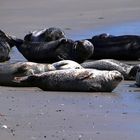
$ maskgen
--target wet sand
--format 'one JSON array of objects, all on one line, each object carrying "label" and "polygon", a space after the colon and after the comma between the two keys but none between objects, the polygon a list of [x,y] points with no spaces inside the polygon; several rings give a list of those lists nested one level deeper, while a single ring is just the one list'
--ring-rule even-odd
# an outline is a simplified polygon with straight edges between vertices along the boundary
[{"label": "wet sand", "polygon": [[[119,140],[138,140],[140,136],[139,129],[140,131],[140,89],[133,86],[135,82],[133,81],[122,81],[119,85],[112,93],[107,93],[63,92],[55,92],[43,91],[37,88],[22,88],[0,87],[0,140],[45,140],[43,139],[52,140]],[[123,34],[127,33],[140,34],[139,30],[139,26],[140,1],[136,0],[131,1],[127,0],[120,0],[116,1],[106,0],[102,1],[88,0],[87,1],[75,0],[67,1],[69,0],[44,0],[36,1],[30,0],[26,1],[16,0],[6,0],[1,2],[0,3],[0,16],[1,20],[0,24],[0,28],[9,33],[17,36],[22,37],[31,30],[54,26],[64,29],[67,35],[73,39],[89,37],[97,33],[108,32],[116,34]],[[26,61],[14,48],[11,53],[11,61]],[[134,23],[138,22],[137,27],[134,28]]]}]

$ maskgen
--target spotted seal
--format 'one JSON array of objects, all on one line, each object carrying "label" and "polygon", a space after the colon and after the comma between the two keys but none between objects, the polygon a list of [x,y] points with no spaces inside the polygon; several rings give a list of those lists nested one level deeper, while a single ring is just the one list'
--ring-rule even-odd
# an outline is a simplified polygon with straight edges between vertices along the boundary
[{"label": "spotted seal", "polygon": [[82,69],[83,67],[79,64],[73,61],[69,60],[65,60],[57,62],[50,64],[43,64],[31,62],[24,62],[10,63],[10,64],[8,63],[0,64],[0,85],[3,86],[22,86],[20,85],[19,85],[13,81],[14,77],[28,76],[36,74],[39,74],[44,72],[56,70],[69,69]]},{"label": "spotted seal", "polygon": [[87,39],[91,42],[92,42],[95,48],[94,50],[94,54],[92,55],[91,59],[110,59],[127,60],[136,60],[140,58],[140,36],[136,35],[123,35],[117,36],[106,34],[105,33],[103,34],[93,36],[91,39]]},{"label": "spotted seal", "polygon": [[89,58],[93,53],[94,47],[92,44],[92,43],[87,40],[80,40],[74,41],[70,39],[62,38],[54,41],[46,42],[28,42],[21,39],[13,38],[13,42],[21,54],[29,61],[40,63],[51,63],[56,62],[62,60],[71,60],[81,63]]},{"label": "spotted seal", "polygon": [[48,42],[60,39],[60,38],[64,38],[66,37],[64,31],[62,31],[62,29],[54,27],[49,27],[51,28],[48,28],[37,30],[34,31],[29,33],[30,34],[25,35],[24,39],[25,41],[38,42]]},{"label": "spotted seal", "polygon": [[139,65],[132,65],[126,64],[122,62],[112,59],[102,59],[100,60],[93,61],[87,62],[85,62],[81,64],[82,67],[87,68],[102,70],[116,70],[120,72],[124,77],[125,80],[134,80],[136,75],[137,71],[140,67]]},{"label": "spotted seal", "polygon": [[116,71],[103,71],[87,69],[68,69],[66,70],[52,71],[40,74],[36,74],[31,76],[23,77],[17,77],[15,78],[15,82],[19,82],[17,83],[22,84],[28,85],[27,84],[41,88],[42,90],[61,91],[77,91],[84,92],[88,91],[95,92],[111,92],[120,82],[123,78],[123,77],[120,72]]}]

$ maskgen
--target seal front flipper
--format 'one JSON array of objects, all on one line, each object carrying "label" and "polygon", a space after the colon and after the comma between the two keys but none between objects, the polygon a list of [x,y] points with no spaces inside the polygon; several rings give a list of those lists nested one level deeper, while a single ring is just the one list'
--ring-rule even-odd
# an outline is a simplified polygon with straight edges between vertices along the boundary
[{"label": "seal front flipper", "polygon": [[79,80],[91,79],[89,78],[94,74],[87,71],[84,71],[84,72],[77,74],[76,78]]}]

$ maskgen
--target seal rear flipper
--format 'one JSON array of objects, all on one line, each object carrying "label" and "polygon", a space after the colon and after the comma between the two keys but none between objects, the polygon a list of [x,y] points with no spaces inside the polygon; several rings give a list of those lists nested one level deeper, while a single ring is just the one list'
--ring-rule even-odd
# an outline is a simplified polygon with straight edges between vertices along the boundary
[{"label": "seal rear flipper", "polygon": [[58,62],[51,64],[57,69],[59,69],[64,66],[68,64],[68,62],[62,61]]},{"label": "seal rear flipper", "polygon": [[38,76],[33,75],[31,76],[18,77],[14,77],[13,82],[18,83],[22,85],[24,85],[27,86],[25,85],[30,86],[37,86],[38,81],[37,83],[36,81],[38,80]]}]

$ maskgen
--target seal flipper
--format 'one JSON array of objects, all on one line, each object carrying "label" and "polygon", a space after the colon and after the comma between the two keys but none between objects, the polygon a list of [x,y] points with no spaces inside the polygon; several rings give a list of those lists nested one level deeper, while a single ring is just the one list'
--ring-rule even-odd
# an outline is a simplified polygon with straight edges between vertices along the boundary
[{"label": "seal flipper", "polygon": [[[36,81],[37,80],[40,78],[36,75],[32,75],[30,76],[16,77],[14,77],[13,82],[18,83],[22,85],[26,85],[30,86],[34,87],[32,86],[37,86]],[[38,83],[38,82],[37,81],[37,83]]]},{"label": "seal flipper", "polygon": [[83,72],[78,74],[76,78],[79,80],[84,80],[90,78],[93,74],[94,73],[90,73],[86,71]]}]

